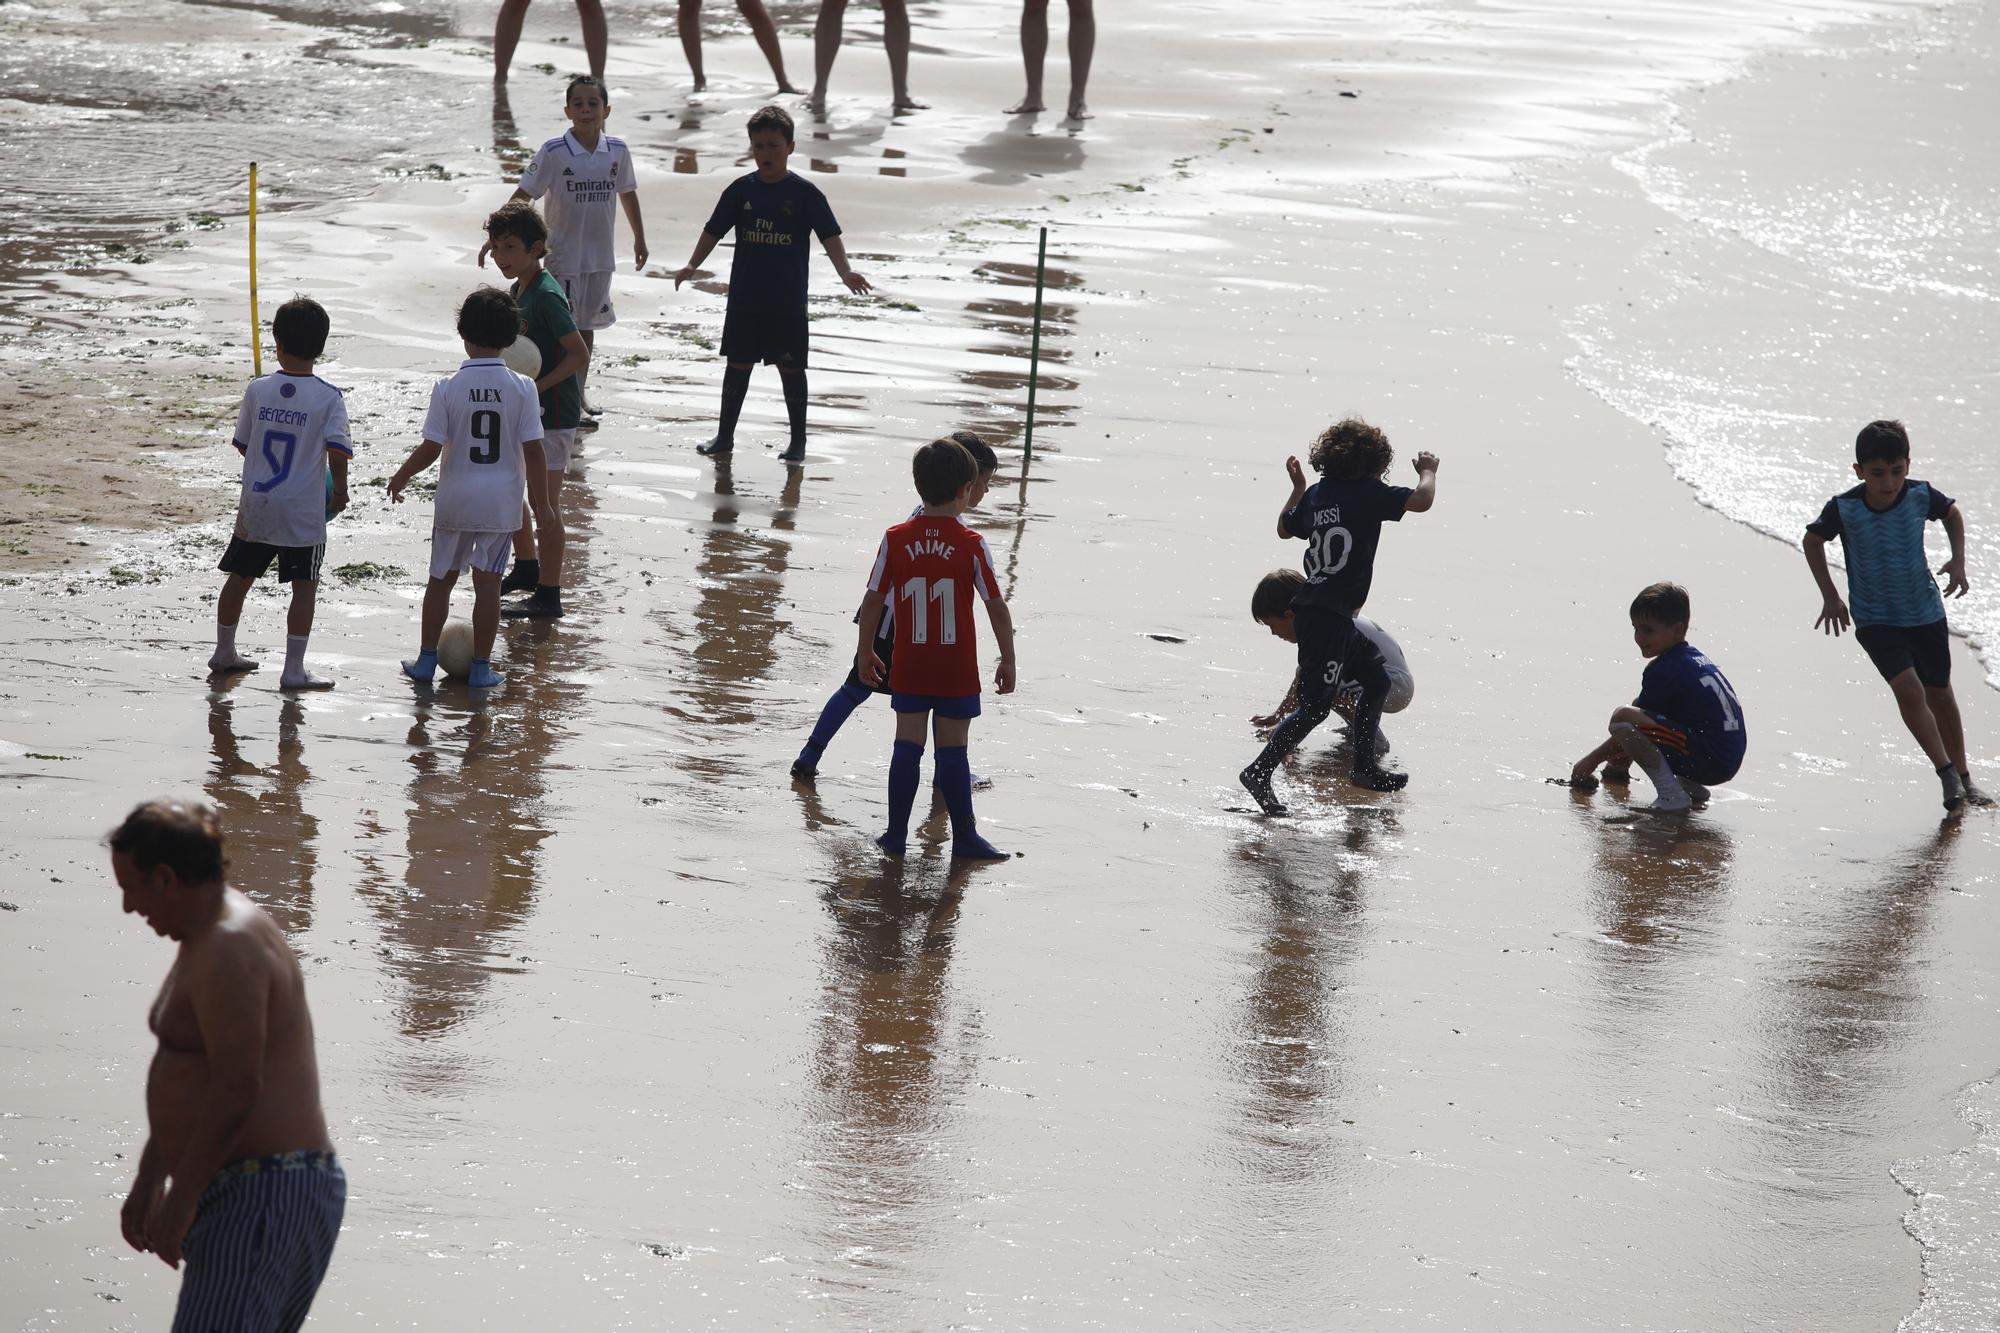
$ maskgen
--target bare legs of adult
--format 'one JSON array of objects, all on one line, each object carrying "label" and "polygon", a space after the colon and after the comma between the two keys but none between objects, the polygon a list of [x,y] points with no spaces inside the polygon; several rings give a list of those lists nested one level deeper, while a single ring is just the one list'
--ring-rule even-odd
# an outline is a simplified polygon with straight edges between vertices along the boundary
[{"label": "bare legs of adult", "polygon": [[[502,0],[494,32],[495,83],[505,83],[531,0]],[[601,79],[605,68],[608,45],[608,28],[601,0],[576,0],[590,72]]]},{"label": "bare legs of adult", "polygon": [[[884,43],[890,66],[892,85],[892,109],[897,112],[925,109],[927,105],[914,99],[908,87],[908,64],[911,38],[906,0],[883,0],[884,26]],[[831,69],[841,47],[843,19],[848,0],[823,0],[815,28],[815,84],[807,106],[816,117],[825,115],[827,87]]]},{"label": "bare legs of adult", "polygon": [[[772,70],[779,94],[795,94],[800,91],[790,83],[785,71],[776,25],[760,0],[737,0],[737,7],[749,25],[756,41]],[[700,0],[681,0],[677,14],[677,28],[694,80],[695,91],[703,91],[706,87],[700,24]]]},{"label": "bare legs of adult", "polygon": [[[1033,114],[1046,109],[1043,91],[1043,71],[1048,42],[1048,0],[1025,0],[1020,27],[1020,36],[1026,79],[1026,91],[1020,102],[1006,109],[1008,114]],[[1068,52],[1071,69],[1071,86],[1067,117],[1078,120],[1090,118],[1086,100],[1087,81],[1094,51],[1095,31],[1093,0],[1069,0]]]}]

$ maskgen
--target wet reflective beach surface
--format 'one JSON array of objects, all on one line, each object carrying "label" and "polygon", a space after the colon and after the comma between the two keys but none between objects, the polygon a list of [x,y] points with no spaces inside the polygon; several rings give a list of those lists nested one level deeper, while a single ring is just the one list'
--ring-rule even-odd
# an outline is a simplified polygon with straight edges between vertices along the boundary
[{"label": "wet reflective beach surface", "polygon": [[[1613,1328],[1964,1329],[1991,1323],[1998,820],[1937,821],[1933,782],[1858,647],[1807,633],[1816,603],[1796,553],[1759,532],[1840,486],[1846,442],[1896,366],[1926,389],[1997,317],[1960,297],[1940,341],[1866,342],[1834,332],[1865,287],[1883,319],[1916,320],[1943,296],[1814,262],[1809,281],[1707,231],[1699,276],[1764,304],[1701,308],[1660,229],[1705,227],[1660,205],[1662,171],[1691,199],[1754,123],[1828,65],[1871,80],[1936,49],[1989,74],[1993,7],[1685,6],[1620,27],[1645,54],[1605,48],[1593,9],[1380,5],[1318,18],[1168,4],[1101,38],[1085,127],[992,115],[1018,91],[1010,5],[916,6],[918,116],[888,117],[876,11],[853,10],[827,122],[801,121],[798,166],[825,187],[881,300],[853,302],[815,260],[810,457],[783,467],[776,376],[757,375],[733,460],[700,460],[719,385],[723,265],[689,288],[623,271],[591,384],[607,411],[565,490],[570,616],[502,627],[499,691],[405,683],[429,525],[427,497],[390,510],[376,483],[412,448],[429,381],[457,363],[449,312],[476,281],[477,221],[554,118],[570,8],[544,0],[496,105],[479,6],[107,8],[86,24],[36,10],[16,61],[9,127],[105,162],[118,187],[70,228],[21,203],[0,359],[87,375],[119,413],[149,393],[177,450],[158,468],[207,508],[199,525],[137,535],[90,529],[72,567],[8,574],[0,966],[0,1293],[23,1329],[161,1327],[174,1276],[120,1242],[116,1217],[143,1134],[144,1008],[170,954],[119,916],[100,835],[143,795],[201,794],[223,812],[236,882],[273,910],[305,960],[331,1126],[353,1183],[346,1225],[311,1327]],[[852,654],[852,613],[882,528],[908,510],[911,448],[959,425],[993,438],[1003,469],[978,514],[1021,629],[1022,686],[973,725],[981,829],[1015,860],[954,867],[942,808],[921,807],[907,865],[879,858],[889,713],[865,703],[802,788],[784,773]],[[1293,664],[1247,611],[1255,577],[1298,556],[1269,535],[1287,454],[1357,409],[1443,461],[1438,508],[1385,532],[1370,609],[1406,646],[1419,690],[1385,725],[1412,786],[1390,798],[1354,789],[1332,724],[1278,778],[1296,818],[1254,818],[1234,780]],[[301,699],[276,691],[283,598],[260,586],[241,635],[266,668],[220,684],[201,671],[234,484],[219,432],[244,375],[241,180],[194,167],[255,152],[278,192],[260,235],[266,294],[310,289],[334,315],[329,378],[346,386],[359,444],[354,509],[333,524],[312,657],[340,687]],[[1660,576],[1693,590],[1694,640],[1726,667],[1751,718],[1751,763],[1705,812],[1667,822],[1552,786],[1637,686],[1624,605]],[[612,5],[614,128],[637,147],[654,270],[672,271],[728,175],[766,74],[733,13],[710,2],[709,93],[691,98],[668,12]],[[1794,473],[1775,481],[1745,420],[1688,433],[1618,395],[1628,370],[1674,405],[1729,401],[1764,345],[1770,389],[1827,423],[1784,438]],[[1957,415],[1922,404],[1933,472],[1991,543],[1992,481]],[[1959,642],[1953,660],[1976,768],[2000,772],[1984,666]],[[1051,226],[1033,455],[1023,451],[1037,228]],[[1756,513],[1712,498],[1696,444],[1741,469]],[[810,74],[805,6],[776,5],[795,83]],[[1672,127],[1713,113],[1740,136],[1704,159]],[[85,64],[111,136],[51,76]],[[1982,122],[1957,105],[1926,124],[1941,143]]]}]

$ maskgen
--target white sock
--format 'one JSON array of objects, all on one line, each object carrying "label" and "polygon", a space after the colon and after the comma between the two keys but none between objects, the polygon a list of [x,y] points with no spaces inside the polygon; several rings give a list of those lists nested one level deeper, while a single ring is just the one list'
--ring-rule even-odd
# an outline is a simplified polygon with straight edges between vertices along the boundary
[{"label": "white sock", "polygon": [[296,678],[305,675],[304,658],[308,642],[309,636],[295,635],[288,635],[284,673],[285,677]]},{"label": "white sock", "polygon": [[237,625],[224,625],[218,622],[217,627],[217,643],[216,656],[221,657],[233,657],[236,653]]},{"label": "white sock", "polygon": [[[1653,783],[1658,798],[1662,803],[1685,805],[1691,802],[1691,798],[1678,779],[1672,772],[1664,757],[1655,752],[1650,760],[1634,759]],[[1636,733],[1637,728],[1628,723],[1616,723],[1611,730]]]}]

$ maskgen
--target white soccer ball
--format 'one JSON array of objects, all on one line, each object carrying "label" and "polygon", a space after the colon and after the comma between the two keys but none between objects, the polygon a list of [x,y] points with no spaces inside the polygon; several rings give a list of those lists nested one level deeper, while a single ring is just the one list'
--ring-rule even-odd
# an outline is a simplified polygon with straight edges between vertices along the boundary
[{"label": "white soccer ball", "polygon": [[438,664],[449,677],[462,679],[468,676],[474,653],[474,634],[472,624],[464,621],[451,621],[441,632],[438,645]]},{"label": "white soccer ball", "polygon": [[536,344],[523,334],[502,350],[502,358],[509,369],[532,380],[540,377],[542,364],[542,355]]}]

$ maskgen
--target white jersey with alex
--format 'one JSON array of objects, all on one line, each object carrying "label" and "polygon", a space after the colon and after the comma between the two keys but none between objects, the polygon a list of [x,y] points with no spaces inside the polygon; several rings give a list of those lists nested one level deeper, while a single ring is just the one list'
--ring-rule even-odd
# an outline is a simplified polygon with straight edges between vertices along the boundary
[{"label": "white jersey with alex", "polygon": [[243,539],[279,547],[314,547],[325,543],[326,455],[329,450],[351,457],[353,451],[342,391],[316,376],[282,371],[253,380],[244,393],[232,443],[244,455],[242,486],[235,534]]},{"label": "white jersey with alex", "polygon": [[637,190],[631,154],[623,139],[600,133],[596,150],[585,150],[571,130],[542,144],[522,176],[518,187],[531,198],[544,199],[544,215],[550,231],[546,267],[559,277],[616,270],[614,220],[618,195]]},{"label": "white jersey with alex", "polygon": [[454,531],[511,532],[519,528],[526,494],[526,475],[523,444],[543,439],[539,402],[533,382],[507,368],[498,357],[465,360],[458,371],[435,384],[423,430],[424,439],[442,447],[440,476],[435,497],[435,528]]}]

